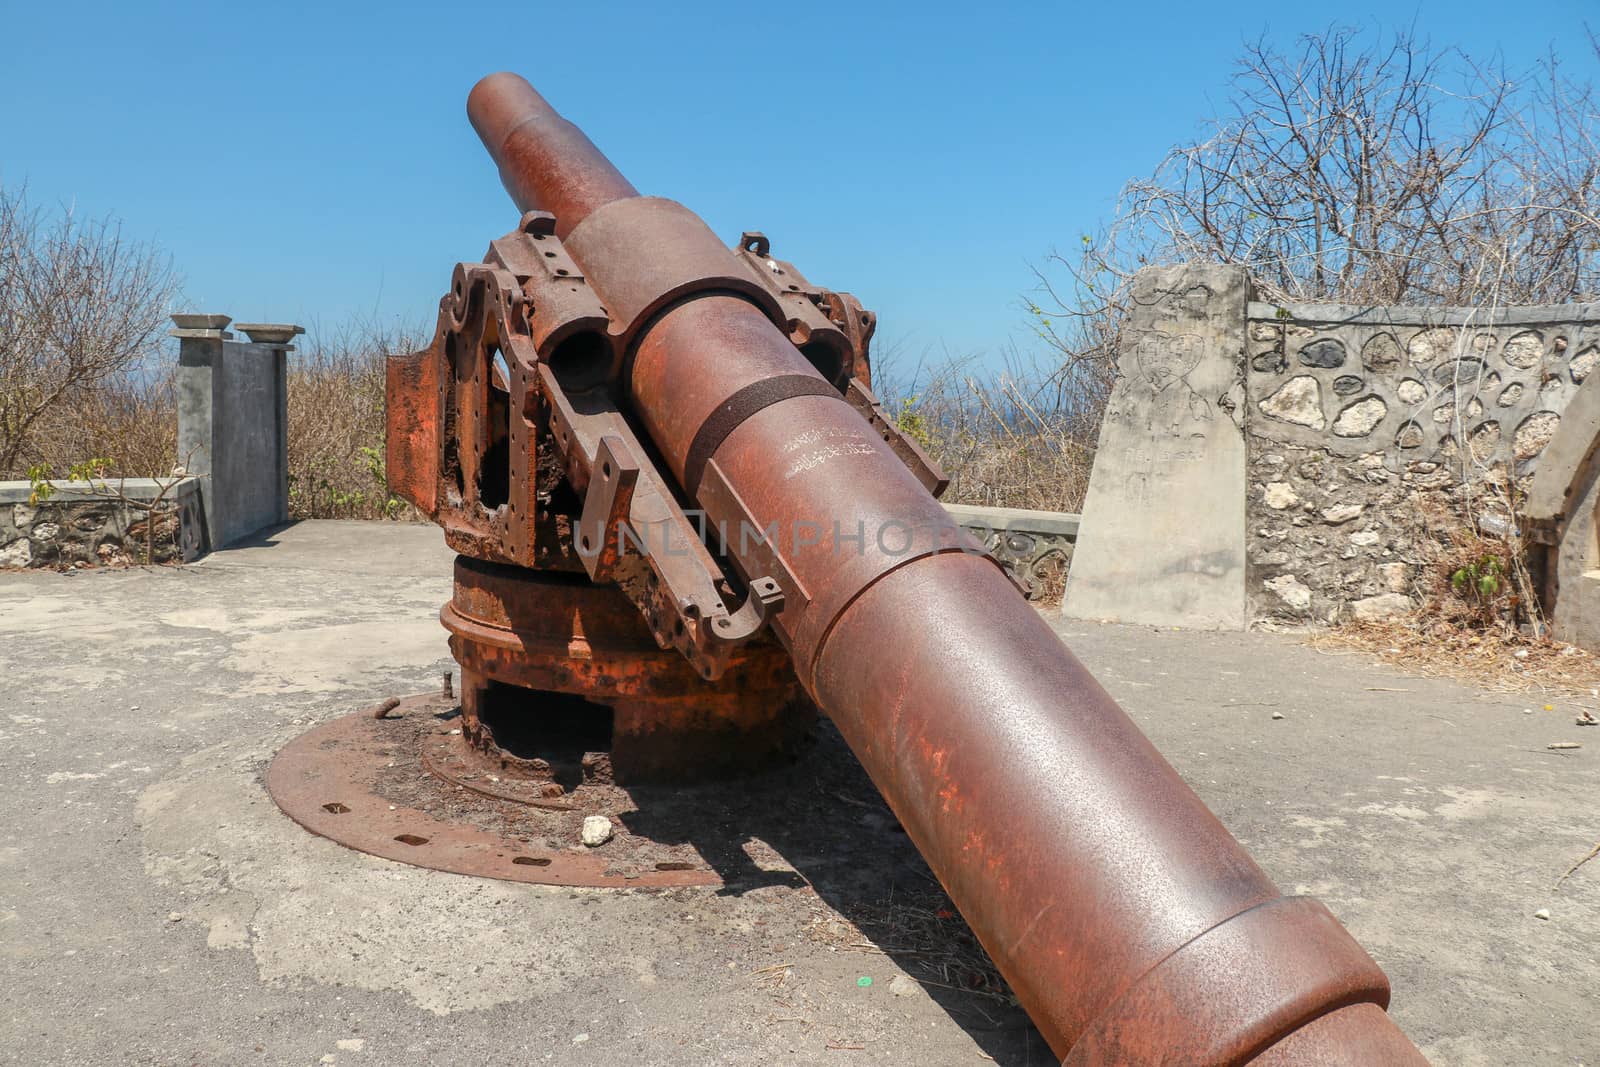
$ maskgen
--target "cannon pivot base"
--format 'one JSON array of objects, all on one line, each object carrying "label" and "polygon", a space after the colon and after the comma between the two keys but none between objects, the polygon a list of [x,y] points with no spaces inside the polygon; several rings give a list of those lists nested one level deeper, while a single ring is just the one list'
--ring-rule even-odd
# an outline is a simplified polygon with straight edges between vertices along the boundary
[{"label": "cannon pivot base", "polygon": [[[274,759],[266,774],[267,789],[285,814],[311,832],[352,849],[399,862],[454,873],[536,884],[621,888],[720,886],[723,881],[691,845],[665,843],[636,832],[628,825],[638,808],[624,789],[604,782],[582,786],[555,798],[546,797],[536,780],[495,773],[487,758],[464,741],[458,703],[434,694],[405,698],[376,717],[382,705],[336,719],[295,738]],[[590,814],[607,814],[614,826],[614,838],[594,850],[579,843],[583,819]]]}]

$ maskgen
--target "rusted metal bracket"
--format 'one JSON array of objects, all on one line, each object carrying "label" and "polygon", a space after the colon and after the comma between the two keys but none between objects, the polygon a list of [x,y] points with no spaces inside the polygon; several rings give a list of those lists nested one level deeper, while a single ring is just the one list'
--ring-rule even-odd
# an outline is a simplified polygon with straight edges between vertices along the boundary
[{"label": "rusted metal bracket", "polygon": [[749,577],[745,602],[731,611],[726,602],[731,589],[722,568],[705,545],[701,529],[684,513],[655,467],[640,465],[634,457],[644,453],[628,424],[601,387],[574,395],[567,393],[549,365],[538,368],[539,386],[549,413],[549,434],[569,482],[583,497],[576,535],[578,554],[592,580],[616,582],[641,610],[660,648],[677,648],[705,679],[720,678],[735,647],[754,638],[783,603],[782,586],[763,574]]},{"label": "rusted metal bracket", "polygon": [[752,586],[756,583],[746,568],[777,582],[785,599],[775,610],[782,610],[783,604],[806,606],[812,599],[810,592],[792,572],[777,549],[780,532],[773,524],[763,529],[745,501],[729,483],[722,469],[714,459],[707,463],[700,482],[699,499],[708,514],[727,516],[718,531],[719,546]]},{"label": "rusted metal bracket", "polygon": [[735,250],[752,275],[778,300],[783,312],[785,333],[819,372],[843,393],[852,377],[870,381],[869,346],[877,316],[863,308],[853,296],[812,285],[791,263],[772,258],[769,238],[758,230],[744,232]]},{"label": "rusted metal bracket", "polygon": [[934,497],[940,497],[948,487],[949,479],[938,465],[917,442],[894,424],[866,383],[857,378],[851,378],[845,394],[846,400],[863,414],[891,449]]},{"label": "rusted metal bracket", "polygon": [[620,542],[620,531],[627,522],[631,513],[634,490],[640,475],[640,467],[619,436],[608,435],[601,438],[596,455],[590,463],[589,480],[577,533],[578,551],[592,581],[608,581],[613,579],[624,547]]}]

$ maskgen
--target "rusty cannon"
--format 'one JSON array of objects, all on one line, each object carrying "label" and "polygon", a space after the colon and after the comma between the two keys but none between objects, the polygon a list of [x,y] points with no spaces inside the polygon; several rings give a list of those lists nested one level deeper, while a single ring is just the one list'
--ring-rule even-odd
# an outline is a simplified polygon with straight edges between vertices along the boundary
[{"label": "rusty cannon", "polygon": [[[388,475],[393,488],[443,527],[457,558],[454,595],[441,613],[461,675],[456,749],[490,755],[498,772],[485,778],[457,768],[452,780],[489,794],[521,789],[527,802],[560,808],[588,782],[679,781],[752,769],[782,749],[819,709],[835,726],[1065,1065],[1393,1065],[1426,1063],[1387,1014],[1387,977],[1320,902],[1282,894],[1034,610],[1007,574],[954,524],[937,501],[946,479],[885,414],[871,391],[868,355],[876,318],[852,296],[813,284],[754,231],[727,247],[684,205],[640,193],[521,77],[500,73],[473,88],[467,111],[522,216],[481,261],[456,266],[430,348],[388,364]],[[510,755],[514,735],[569,732],[603,711],[611,737],[603,758],[586,751],[576,765]],[[695,883],[685,864],[660,863],[634,880],[531,853],[513,859],[529,877],[577,884]],[[476,853],[446,827],[398,835],[380,812],[376,836]],[[342,802],[294,815],[319,832],[351,810]],[[289,811],[293,787],[280,777],[274,793]]]}]

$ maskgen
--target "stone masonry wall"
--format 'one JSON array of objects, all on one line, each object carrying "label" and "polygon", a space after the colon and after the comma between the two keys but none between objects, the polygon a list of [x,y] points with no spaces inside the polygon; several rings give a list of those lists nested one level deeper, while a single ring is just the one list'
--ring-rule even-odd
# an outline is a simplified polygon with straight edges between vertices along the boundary
[{"label": "stone masonry wall", "polygon": [[1579,383],[1600,364],[1600,304],[1527,307],[1491,312],[1467,309],[1363,308],[1328,305],[1278,305],[1254,302],[1247,305],[1248,371],[1247,595],[1252,619],[1332,622],[1347,614],[1374,618],[1410,609],[1417,591],[1419,538],[1430,517],[1452,509],[1493,527],[1509,528],[1507,484],[1529,478]]},{"label": "stone masonry wall", "polygon": [[[145,562],[147,511],[115,500],[73,491],[70,483],[59,483],[56,494],[33,505],[26,502],[31,487],[24,483],[0,483],[0,568],[46,568],[63,569],[99,565],[119,565]],[[197,482],[191,480],[178,485],[155,511],[154,562],[161,563],[188,561],[199,555],[203,545],[203,527]],[[139,489],[124,489],[138,500]]]}]

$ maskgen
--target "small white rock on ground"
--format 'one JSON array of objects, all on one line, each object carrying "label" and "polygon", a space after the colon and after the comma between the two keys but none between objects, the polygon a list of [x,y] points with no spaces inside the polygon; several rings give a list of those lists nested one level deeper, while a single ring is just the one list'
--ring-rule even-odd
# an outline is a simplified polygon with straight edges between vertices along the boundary
[{"label": "small white rock on ground", "polygon": [[912,996],[921,990],[919,984],[907,976],[902,974],[895,977],[889,984],[889,990],[895,997],[903,997]]},{"label": "small white rock on ground", "polygon": [[585,817],[581,831],[581,838],[583,845],[591,847],[598,847],[609,841],[613,835],[613,825],[607,817],[596,815]]}]

